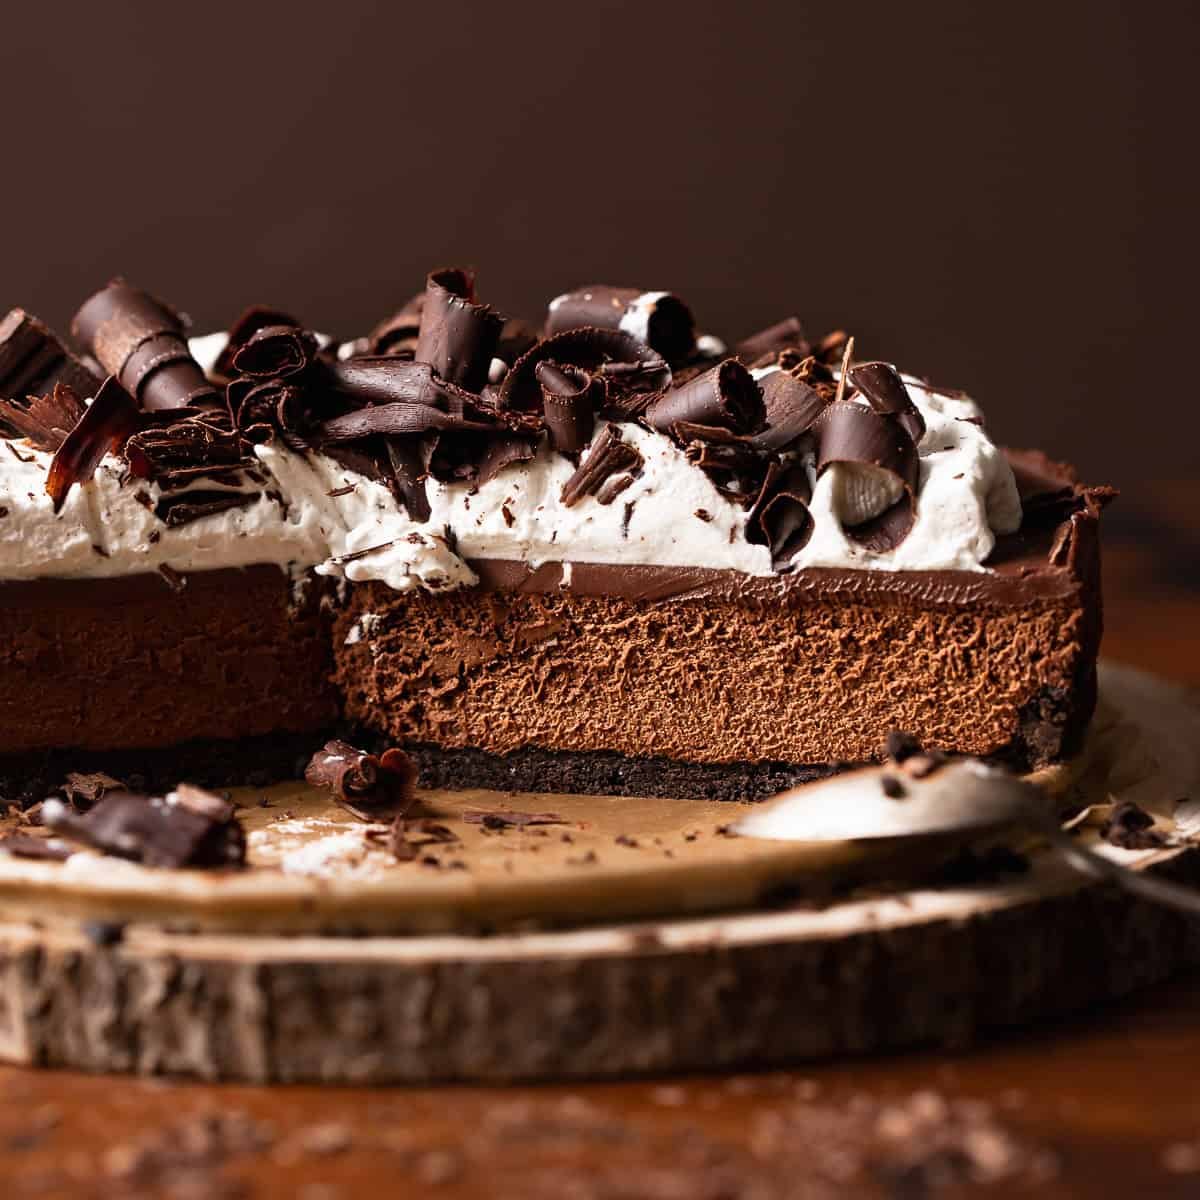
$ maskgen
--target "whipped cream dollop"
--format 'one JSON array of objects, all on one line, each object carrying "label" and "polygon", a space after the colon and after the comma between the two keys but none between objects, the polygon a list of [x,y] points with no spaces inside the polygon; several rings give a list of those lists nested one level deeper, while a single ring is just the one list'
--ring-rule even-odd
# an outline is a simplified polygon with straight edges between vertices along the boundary
[{"label": "whipped cream dollop", "polygon": [[[726,498],[667,436],[623,422],[621,436],[642,455],[643,467],[631,485],[607,505],[588,495],[566,507],[561,493],[575,466],[543,442],[531,462],[510,466],[485,484],[428,482],[431,519],[414,522],[387,487],[319,454],[298,454],[277,442],[255,448],[267,485],[245,485],[256,496],[247,504],[169,528],[152,512],[161,494],[156,484],[122,480],[123,464],[111,455],[102,462],[91,482],[72,488],[60,513],[55,513],[44,486],[51,456],[15,440],[0,447],[0,578],[101,577],[152,571],[165,566],[181,572],[266,563],[356,581],[378,580],[395,589],[448,590],[477,582],[467,559],[491,559],[707,567],[764,576],[775,574],[768,548],[746,541],[747,508]],[[997,535],[1018,529],[1022,512],[1011,468],[985,431],[976,404],[906,376],[911,397],[925,419],[914,525],[905,540],[887,553],[870,552],[847,535],[842,523],[845,497],[834,468],[817,480],[812,460],[803,460],[813,485],[811,536],[789,565],[878,570],[982,570]],[[191,343],[203,361],[212,362],[220,351],[222,334]],[[212,493],[213,482],[199,479],[194,488]]]}]

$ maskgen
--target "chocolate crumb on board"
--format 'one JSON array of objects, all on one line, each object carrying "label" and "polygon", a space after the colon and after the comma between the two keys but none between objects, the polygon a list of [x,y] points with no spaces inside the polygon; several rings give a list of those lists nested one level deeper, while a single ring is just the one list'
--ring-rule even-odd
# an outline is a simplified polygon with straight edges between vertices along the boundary
[{"label": "chocolate crumb on board", "polygon": [[497,831],[509,828],[521,829],[530,826],[565,823],[561,816],[552,812],[527,812],[516,810],[468,810],[461,815],[464,823],[481,825],[486,829]]},{"label": "chocolate crumb on board", "polygon": [[397,748],[388,748],[378,757],[338,739],[333,739],[315,753],[305,769],[305,779],[311,786],[325,789],[337,804],[363,821],[403,818],[415,803],[416,767],[407,753]]},{"label": "chocolate crumb on board", "polygon": [[1165,834],[1154,828],[1155,817],[1132,801],[1119,801],[1114,807],[1110,815],[1100,829],[1100,836],[1111,845],[1128,850],[1143,850],[1161,848],[1166,842]]}]

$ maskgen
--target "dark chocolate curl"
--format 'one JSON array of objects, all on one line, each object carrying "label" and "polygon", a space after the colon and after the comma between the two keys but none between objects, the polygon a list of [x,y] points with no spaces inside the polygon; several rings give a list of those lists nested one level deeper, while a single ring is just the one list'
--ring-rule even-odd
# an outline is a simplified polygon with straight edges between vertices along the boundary
[{"label": "dark chocolate curl", "polygon": [[431,506],[428,498],[426,483],[435,442],[432,436],[390,437],[386,439],[386,449],[394,477],[392,489],[412,519],[419,523],[428,522],[431,516]]},{"label": "dark chocolate curl", "polygon": [[233,368],[239,374],[263,379],[287,377],[302,372],[311,364],[317,353],[317,338],[312,332],[293,325],[266,325],[255,331],[233,357]]},{"label": "dark chocolate curl", "polygon": [[600,381],[579,368],[543,360],[535,369],[535,375],[541,387],[545,422],[553,448],[563,453],[574,453],[583,449],[591,439],[594,428],[596,409],[603,403],[604,387]]},{"label": "dark chocolate curl", "polygon": [[239,484],[243,471],[256,469],[256,460],[247,450],[240,436],[230,428],[197,418],[191,418],[165,425],[154,426],[132,434],[123,447],[131,478],[155,481],[165,488],[178,488],[201,477],[229,484]]},{"label": "dark chocolate curl", "polygon": [[483,484],[496,477],[502,470],[511,465],[532,460],[537,446],[532,439],[515,434],[503,434],[488,439],[485,450],[479,460],[476,479],[478,483]]},{"label": "dark chocolate curl", "polygon": [[809,430],[828,402],[827,398],[811,385],[790,372],[777,369],[758,381],[764,404],[766,428],[750,437],[749,442],[756,450],[778,452],[792,445]]},{"label": "dark chocolate curl", "polygon": [[490,364],[497,347],[504,318],[489,307],[474,302],[474,273],[454,267],[433,273],[428,277],[415,357],[417,361],[430,364],[439,377],[468,391],[478,393],[487,383]]},{"label": "dark chocolate curl", "polygon": [[116,451],[137,428],[138,414],[133,401],[111,375],[101,386],[92,402],[56,451],[47,473],[46,488],[56,512],[60,510],[72,486],[77,483],[84,484],[91,480],[99,463],[110,450]]},{"label": "dark chocolate curl", "polygon": [[550,304],[545,328],[548,337],[584,326],[626,331],[662,355],[668,362],[675,363],[688,358],[695,345],[695,328],[691,312],[681,300],[667,293],[647,292],[637,288],[589,285],[558,297]]},{"label": "dark chocolate curl", "polygon": [[0,430],[11,430],[18,436],[27,438],[36,448],[49,452],[56,451],[83,415],[86,406],[70,386],[58,381],[48,395],[30,396],[26,404],[22,405],[14,401],[0,400]]},{"label": "dark chocolate curl", "polygon": [[[599,434],[576,470],[563,486],[561,498],[564,506],[571,507],[585,496],[598,494],[608,478],[623,472],[635,474],[642,468],[643,460],[637,449],[623,441],[619,428],[609,424]],[[613,492],[604,502],[610,503],[617,493]]]},{"label": "dark chocolate curl", "polygon": [[425,304],[426,293],[422,291],[408,300],[401,309],[377,325],[368,335],[366,353],[373,355],[391,355],[409,359],[413,358],[418,342],[422,312]]},{"label": "dark chocolate curl", "polygon": [[408,811],[415,801],[416,767],[408,755],[400,749],[389,749],[377,757],[337,739],[330,741],[312,757],[305,771],[305,779],[310,785],[328,790],[336,803],[362,820],[371,821],[393,818]]},{"label": "dark chocolate curl", "polygon": [[395,355],[357,357],[346,361],[321,365],[321,383],[360,404],[379,405],[394,403],[422,404],[437,407],[446,390],[434,377],[434,369],[430,364],[408,361]]},{"label": "dark chocolate curl", "polygon": [[21,402],[27,397],[51,394],[58,383],[64,384],[80,396],[89,397],[95,394],[102,381],[65,348],[51,329],[21,309],[13,308],[0,323],[0,399]]},{"label": "dark chocolate curl", "polygon": [[659,432],[669,432],[678,422],[723,428],[739,434],[749,434],[761,429],[765,418],[763,399],[757,383],[746,369],[735,359],[730,358],[684,384],[670,389],[648,407],[645,414],[646,423]]},{"label": "dark chocolate curl", "polygon": [[121,279],[115,279],[85,302],[72,321],[72,334],[146,411],[161,411],[220,404],[220,396],[189,352],[182,321],[173,310]]},{"label": "dark chocolate curl", "polygon": [[774,361],[784,350],[794,350],[802,357],[810,354],[810,346],[800,321],[796,316],[791,316],[762,330],[739,342],[735,348],[735,355],[749,367],[764,366]]},{"label": "dark chocolate curl", "polygon": [[605,390],[605,408],[623,404],[642,394],[658,392],[669,385],[672,372],[663,357],[626,332],[600,328],[579,328],[541,340],[517,360],[502,382],[499,393],[499,408],[540,413],[542,406],[541,388],[536,376],[537,365],[546,361],[577,368],[602,380]]},{"label": "dark chocolate curl", "polygon": [[848,535],[872,552],[885,553],[895,548],[907,535],[914,521],[915,498],[920,469],[916,446],[896,415],[880,413],[859,403],[840,401],[829,405],[817,420],[814,429],[817,441],[817,476],[835,463],[868,466],[893,474],[903,485],[904,495],[882,514],[846,531]]},{"label": "dark chocolate curl", "polygon": [[489,432],[497,429],[496,422],[473,420],[428,404],[416,403],[393,403],[365,407],[328,420],[321,425],[319,439],[322,443],[351,441],[376,434],[396,436],[439,430]]},{"label": "dark chocolate curl", "polygon": [[230,328],[227,341],[215,363],[213,373],[222,379],[227,379],[235,375],[234,358],[259,330],[273,326],[285,326],[299,329],[302,325],[296,318],[285,312],[261,305],[255,305],[246,308]]},{"label": "dark chocolate curl", "polygon": [[48,827],[61,836],[107,854],[154,867],[177,868],[215,868],[243,866],[245,859],[245,837],[232,805],[220,797],[188,784],[182,784],[167,798],[138,795],[125,791],[110,791],[82,816],[69,809],[48,815],[43,807],[43,816]]},{"label": "dark chocolate curl", "polygon": [[925,423],[902,378],[892,365],[882,362],[859,363],[850,369],[848,382],[862,393],[877,412],[895,414],[914,442],[918,446],[925,432]]},{"label": "dark chocolate curl", "polygon": [[767,545],[771,552],[773,566],[778,570],[786,565],[807,542],[812,534],[813,522],[808,505],[811,499],[811,489],[806,470],[798,463],[786,468],[777,463],[771,463],[757,498],[748,516],[746,530],[747,541]]}]

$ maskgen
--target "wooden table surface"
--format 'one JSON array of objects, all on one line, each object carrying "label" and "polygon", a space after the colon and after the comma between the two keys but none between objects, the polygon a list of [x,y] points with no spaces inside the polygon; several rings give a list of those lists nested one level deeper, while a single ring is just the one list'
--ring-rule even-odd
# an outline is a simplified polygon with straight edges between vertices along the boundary
[{"label": "wooden table surface", "polygon": [[[932,1051],[775,1073],[546,1087],[341,1089],[212,1086],[0,1068],[0,1154],[4,1196],[358,1199],[379,1196],[575,1200],[761,1200],[873,1196],[1200,1197],[1200,977],[1187,977],[1053,1027],[1011,1034],[967,1052]],[[1107,656],[1200,685],[1200,521],[1200,486],[1180,484],[1114,510],[1107,556]]]}]

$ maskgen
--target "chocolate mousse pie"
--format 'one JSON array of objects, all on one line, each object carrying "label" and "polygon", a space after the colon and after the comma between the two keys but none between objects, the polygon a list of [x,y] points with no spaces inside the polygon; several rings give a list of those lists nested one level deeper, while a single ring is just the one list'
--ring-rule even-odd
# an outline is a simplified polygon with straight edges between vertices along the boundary
[{"label": "chocolate mousse pie", "polygon": [[143,789],[297,777],[315,749],[336,735],[409,749],[429,786],[753,799],[881,754],[888,731],[905,730],[926,746],[1034,769],[1077,752],[1094,706],[1101,621],[1097,523],[1112,490],[1088,487],[1039,453],[1000,450],[968,396],[861,355],[841,333],[811,343],[794,317],[732,345],[698,330],[689,306],[670,292],[592,285],[552,299],[538,329],[478,300],[472,272],[446,268],[368,334],[339,342],[278,309],[251,307],[226,332],[195,337],[171,305],[116,279],[81,305],[68,341],[18,308],[0,326],[0,787],[9,798],[41,794],[72,772],[103,771]]}]

